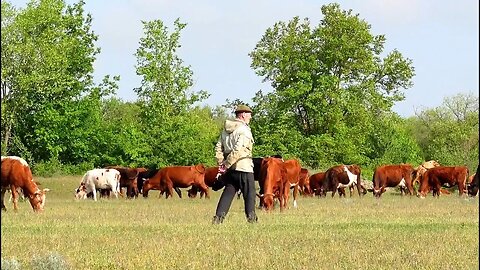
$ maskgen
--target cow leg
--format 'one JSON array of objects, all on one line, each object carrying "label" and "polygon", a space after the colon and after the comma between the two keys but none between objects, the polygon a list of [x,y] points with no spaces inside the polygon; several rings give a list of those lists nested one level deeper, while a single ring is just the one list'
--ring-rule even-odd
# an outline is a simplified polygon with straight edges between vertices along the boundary
[{"label": "cow leg", "polygon": [[[284,204],[287,209],[288,207],[288,202],[289,200],[290,188],[287,186],[284,189],[283,198],[284,196]],[[289,183],[288,181],[285,185],[289,185]]]},{"label": "cow leg", "polygon": [[91,190],[93,193],[93,197],[94,201],[97,201],[97,193],[95,185],[93,185],[93,188],[91,185]]},{"label": "cow leg", "polygon": [[[182,194],[180,188],[176,187],[174,189],[177,194],[179,197],[180,198],[182,198]],[[173,199],[173,192],[170,192],[170,197],[171,195]]]},{"label": "cow leg", "polygon": [[298,195],[299,193],[299,189],[298,184],[294,186],[293,195],[293,201],[294,199],[293,203],[295,209],[296,208],[298,207],[297,202]]},{"label": "cow leg", "polygon": [[7,210],[4,203],[4,199],[5,193],[7,189],[2,187],[1,190],[1,208],[4,212],[5,211]]},{"label": "cow leg", "polygon": [[18,196],[17,187],[13,185],[10,186],[11,190],[13,203],[14,207],[14,211],[17,211],[18,209]]},{"label": "cow leg", "polygon": [[[333,188],[332,191],[332,196],[331,197],[333,198],[337,190],[337,188]],[[338,186],[338,184],[337,182],[335,186]],[[339,193],[340,198],[341,196],[340,191]],[[326,191],[325,189],[325,193],[326,195]]]},{"label": "cow leg", "polygon": [[[169,184],[168,183],[167,188],[166,198],[167,200],[170,195],[173,199],[173,193],[174,187],[173,189],[173,184]],[[178,195],[177,189],[176,187],[175,190],[177,193]],[[180,199],[181,197],[181,192],[179,195]]]},{"label": "cow leg", "polygon": [[200,183],[197,187],[205,194],[205,198],[208,199],[210,198],[209,193],[209,189],[207,185],[203,183]]},{"label": "cow leg", "polygon": [[462,197],[464,193],[465,189],[465,181],[460,180],[459,182],[458,180],[458,184],[459,196],[461,196]]},{"label": "cow leg", "polygon": [[414,189],[412,184],[407,184],[407,188],[409,192],[409,195],[414,195],[414,193],[416,193]]}]

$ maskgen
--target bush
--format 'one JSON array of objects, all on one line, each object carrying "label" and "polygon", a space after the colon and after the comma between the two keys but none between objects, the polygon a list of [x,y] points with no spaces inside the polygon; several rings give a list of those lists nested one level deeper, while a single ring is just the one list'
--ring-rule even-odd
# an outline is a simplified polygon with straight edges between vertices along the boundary
[{"label": "bush", "polygon": [[4,270],[16,270],[21,269],[21,264],[15,259],[8,260],[8,259],[1,258],[1,269]]},{"label": "bush", "polygon": [[31,263],[31,269],[46,270],[58,270],[71,269],[70,265],[69,265],[61,254],[54,252],[47,254],[44,256],[34,256]]}]

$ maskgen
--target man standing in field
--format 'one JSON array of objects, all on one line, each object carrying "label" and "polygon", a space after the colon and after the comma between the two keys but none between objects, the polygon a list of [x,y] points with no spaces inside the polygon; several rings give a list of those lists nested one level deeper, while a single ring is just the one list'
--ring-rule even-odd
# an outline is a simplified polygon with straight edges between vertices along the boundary
[{"label": "man standing in field", "polygon": [[252,151],[254,140],[249,125],[252,114],[251,109],[245,105],[238,105],[235,111],[236,119],[232,121],[226,119],[224,128],[215,147],[216,157],[219,168],[219,174],[225,174],[224,179],[225,187],[219,200],[213,220],[213,224],[221,224],[228,212],[235,194],[241,189],[243,196],[245,209],[245,213],[248,222],[253,223],[257,222],[257,217],[255,213],[255,200],[256,194],[253,171]]}]

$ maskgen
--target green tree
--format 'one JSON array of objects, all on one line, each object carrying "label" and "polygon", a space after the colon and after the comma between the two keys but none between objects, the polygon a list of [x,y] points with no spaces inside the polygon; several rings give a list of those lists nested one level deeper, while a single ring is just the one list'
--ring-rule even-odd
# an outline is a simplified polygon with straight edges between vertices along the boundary
[{"label": "green tree", "polygon": [[[396,50],[386,54],[383,50],[385,41],[384,35],[373,36],[370,32],[370,25],[349,10],[344,12],[337,3],[322,6],[323,18],[318,26],[311,28],[309,19],[300,20],[297,16],[288,22],[278,22],[267,30],[250,55],[252,59],[251,67],[261,76],[272,84],[274,97],[265,97],[262,92],[257,93],[258,109],[265,115],[287,115],[281,123],[271,120],[278,129],[286,128],[283,140],[300,147],[301,152],[307,151],[312,159],[306,163],[313,165],[320,163],[312,154],[312,150],[303,148],[309,145],[319,147],[329,155],[321,163],[336,163],[347,162],[365,164],[369,159],[363,151],[367,146],[367,135],[375,129],[374,121],[390,111],[394,103],[405,99],[402,90],[411,87],[414,70],[411,60],[405,58]],[[309,143],[303,146],[293,141],[301,139],[297,131],[308,138]],[[261,103],[266,101],[271,104],[265,105]]]},{"label": "green tree", "polygon": [[204,111],[193,106],[209,96],[205,91],[194,92],[189,90],[193,83],[192,77],[193,73],[190,66],[185,66],[177,54],[177,50],[180,46],[180,32],[186,25],[178,19],[174,22],[175,29],[171,34],[161,20],[144,22],[144,35],[140,40],[140,45],[136,52],[137,62],[136,70],[138,75],[142,76],[142,85],[134,90],[139,96],[140,116],[144,133],[148,134],[147,143],[150,147],[149,166],[182,165],[189,165],[207,161],[209,156],[213,157],[213,143],[218,135],[219,130],[212,117],[211,112],[207,118]]},{"label": "green tree", "polygon": [[443,102],[439,107],[423,110],[415,116],[408,119],[408,130],[414,137],[422,150],[422,154],[426,160],[434,159],[443,165],[467,165],[471,170],[475,170],[478,164],[479,138],[479,128],[478,124],[479,118],[478,97],[471,93],[467,94],[460,93],[460,94],[445,98]]},{"label": "green tree", "polygon": [[[100,110],[99,103],[102,97],[115,93],[117,77],[111,79],[107,75],[101,84],[95,85],[92,78],[94,57],[101,50],[93,44],[98,39],[91,29],[91,15],[83,12],[84,1],[68,6],[61,0],[42,0],[29,2],[27,7],[17,12],[7,12],[9,4],[2,2],[2,32],[2,91],[2,113],[7,114],[2,120],[2,146],[6,153],[30,157],[37,162],[53,159],[65,159],[64,162],[86,159],[98,149],[87,147],[78,141],[88,140],[93,143],[99,139],[94,127],[98,127],[100,118],[94,113],[95,109]],[[8,15],[4,26],[4,11]],[[4,40],[3,29],[7,34]],[[7,125],[3,125],[5,119]]]}]

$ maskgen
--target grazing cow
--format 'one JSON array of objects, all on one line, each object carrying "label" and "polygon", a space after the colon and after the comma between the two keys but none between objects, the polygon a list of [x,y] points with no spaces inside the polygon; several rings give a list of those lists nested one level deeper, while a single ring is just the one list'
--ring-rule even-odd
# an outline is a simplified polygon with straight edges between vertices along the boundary
[{"label": "grazing cow", "polygon": [[137,177],[140,171],[135,168],[131,168],[118,166],[107,166],[106,169],[115,169],[120,172],[121,177],[120,178],[120,190],[125,187],[126,189],[127,198],[133,198],[137,197],[139,192],[138,190],[137,181]]},{"label": "grazing cow", "polygon": [[329,168],[325,173],[325,179],[320,189],[320,196],[326,196],[326,192],[330,190],[332,191],[332,196],[333,198],[337,190],[339,190],[339,196],[345,196],[345,192],[342,188],[350,188],[350,198],[352,195],[352,189],[356,186],[360,197],[366,193],[361,191],[365,190],[364,189],[361,184],[361,170],[358,165],[352,164],[354,165],[340,165]]},{"label": "grazing cow", "polygon": [[[148,191],[152,189],[155,190],[160,190],[160,195],[164,192],[166,192],[166,198],[172,196],[174,187],[183,188],[187,188],[191,186],[195,186],[205,193],[205,197],[209,199],[208,187],[205,183],[204,179],[206,170],[203,164],[199,164],[194,166],[176,166],[166,167],[160,170],[152,177],[147,180],[143,183],[143,196],[148,198]],[[178,195],[181,199],[181,194]]]},{"label": "grazing cow", "polygon": [[286,171],[286,185],[284,189],[284,192],[285,206],[289,207],[288,206],[289,196],[290,192],[290,188],[293,188],[293,202],[294,208],[297,208],[297,199],[299,191],[299,187],[301,167],[300,163],[296,160],[294,159],[290,159],[292,160],[288,160],[284,161],[284,167]]},{"label": "grazing cow", "polygon": [[300,194],[304,196],[312,196],[312,192],[310,189],[310,175],[308,169],[304,168],[301,168],[300,175],[299,186]]},{"label": "grazing cow", "polygon": [[405,187],[406,187],[410,195],[413,195],[414,191],[412,183],[412,179],[413,167],[408,164],[401,164],[399,165],[384,165],[376,168],[373,177],[373,195],[378,198],[385,192],[387,187],[395,187],[400,186],[401,190],[401,195],[403,196],[405,191]]},{"label": "grazing cow", "polygon": [[313,195],[320,196],[320,191],[322,186],[325,179],[325,172],[319,172],[310,176],[309,181],[309,187]]},{"label": "grazing cow", "polygon": [[445,166],[440,166],[428,170],[420,179],[420,185],[418,197],[425,198],[426,194],[431,190],[433,191],[433,196],[439,196],[441,192],[441,186],[449,187],[458,186],[459,196],[462,196],[466,187],[466,182],[469,172],[468,168],[465,166],[453,166],[449,167]]},{"label": "grazing cow", "polygon": [[260,176],[259,183],[261,192],[258,196],[260,197],[260,206],[268,211],[273,210],[274,198],[278,198],[280,203],[280,211],[283,211],[286,205],[285,206],[284,190],[287,183],[287,173],[285,168],[284,163],[281,159],[275,158],[266,158],[262,160]]},{"label": "grazing cow", "polygon": [[50,190],[46,188],[42,190],[38,189],[37,183],[33,181],[33,177],[28,163],[22,158],[15,156],[1,156],[1,204],[2,210],[6,211],[7,210],[4,203],[4,195],[9,188],[12,194],[12,199],[14,207],[14,211],[18,211],[18,196],[17,189],[20,188],[23,192],[24,196],[28,197],[29,200],[32,207],[35,212],[40,212],[44,210],[44,208],[46,197],[46,193]]},{"label": "grazing cow", "polygon": [[420,183],[420,179],[425,172],[429,169],[440,166],[440,165],[437,161],[433,160],[429,160],[431,161],[426,161],[424,162],[416,168],[413,170],[414,178],[412,182],[412,186]]},{"label": "grazing cow", "polygon": [[467,188],[469,196],[477,196],[478,194],[479,187],[480,165],[477,165],[476,173],[475,173],[473,178],[470,182]]},{"label": "grazing cow", "polygon": [[94,201],[97,201],[97,189],[107,189],[112,191],[117,199],[120,191],[120,172],[115,169],[94,169],[86,172],[83,177],[81,181],[80,185],[76,190],[76,198],[79,199],[81,198],[86,199],[88,194],[92,191]]}]

